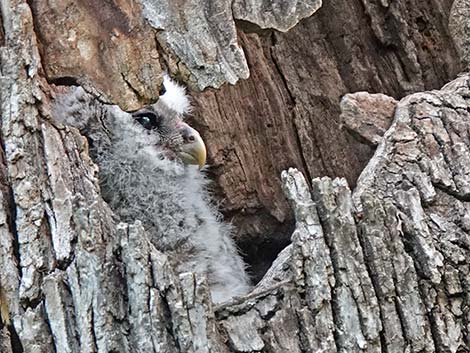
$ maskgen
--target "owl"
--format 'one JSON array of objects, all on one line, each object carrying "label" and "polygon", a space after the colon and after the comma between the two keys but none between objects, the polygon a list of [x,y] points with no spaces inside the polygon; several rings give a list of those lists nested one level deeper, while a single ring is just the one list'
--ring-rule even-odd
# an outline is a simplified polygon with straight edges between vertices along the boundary
[{"label": "owl", "polygon": [[102,196],[122,222],[130,223],[140,220],[156,248],[167,254],[177,273],[192,272],[206,276],[214,303],[219,303],[246,293],[250,287],[250,282],[242,259],[232,238],[232,226],[223,221],[208,191],[208,179],[201,170],[206,160],[206,147],[198,131],[183,121],[184,116],[192,109],[184,88],[165,75],[163,84],[164,90],[156,103],[133,113],[124,112],[117,106],[103,104],[78,86],[56,100],[54,112],[55,118],[65,124],[76,127],[88,138],[90,155],[99,167],[98,174]]}]

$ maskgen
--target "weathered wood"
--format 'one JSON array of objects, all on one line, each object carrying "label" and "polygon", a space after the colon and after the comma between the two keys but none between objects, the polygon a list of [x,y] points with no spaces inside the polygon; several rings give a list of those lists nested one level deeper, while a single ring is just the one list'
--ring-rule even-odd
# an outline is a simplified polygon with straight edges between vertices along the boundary
[{"label": "weathered wood", "polygon": [[156,100],[162,81],[162,69],[160,65],[160,55],[155,44],[156,31],[145,23],[138,5],[131,1],[108,1],[101,3],[84,0],[73,0],[59,1],[42,0],[30,2],[37,39],[44,69],[49,82],[67,85],[79,84],[109,102],[119,102],[124,109],[136,110],[144,104]]},{"label": "weathered wood", "polygon": [[[209,143],[209,172],[216,180],[216,191],[226,217],[232,220],[238,230],[237,238],[253,267],[254,277],[259,279],[275,256],[288,242],[293,228],[293,216],[282,192],[279,176],[282,170],[294,166],[309,176],[345,177],[352,186],[372,154],[370,148],[357,143],[340,125],[338,102],[345,93],[358,91],[381,92],[398,99],[411,92],[438,88],[453,78],[462,69],[447,27],[452,0],[413,1],[351,0],[327,1],[314,15],[304,19],[286,33],[261,29],[263,18],[271,18],[265,26],[281,29],[283,21],[290,26],[318,8],[319,1],[237,1],[231,6],[230,1],[187,1],[183,4],[165,1],[108,1],[101,6],[82,0],[53,1],[42,0],[31,2],[36,35],[47,80],[61,84],[81,83],[88,91],[99,92],[101,100],[117,103],[124,109],[135,109],[158,97],[161,67],[193,87],[222,86],[218,91],[193,92],[195,107],[192,125],[197,126]],[[263,12],[252,12],[249,17],[241,16],[242,9],[252,5]],[[238,82],[236,86],[223,85],[224,82],[234,82],[251,74],[250,78]],[[283,18],[279,18],[279,9],[293,10]]]},{"label": "weathered wood", "polygon": [[[238,230],[238,237],[250,263],[256,263],[260,257],[269,257],[273,251],[284,247],[292,231],[293,216],[284,198],[278,176],[284,168],[295,167],[311,178],[327,175],[331,177],[345,177],[350,185],[354,186],[357,178],[373,154],[370,148],[359,143],[341,128],[339,101],[345,93],[360,91],[382,93],[397,99],[413,92],[438,88],[454,78],[461,68],[453,42],[449,36],[448,25],[451,0],[419,1],[340,0],[336,1],[324,1],[322,7],[312,16],[305,19],[286,33],[259,30],[244,22],[239,24],[239,36],[250,70],[250,78],[233,86],[224,86],[217,90],[194,94],[196,102],[195,117],[190,122],[200,128],[205,139],[212,142],[209,148],[210,171],[217,183],[217,191],[223,200],[224,214],[232,219]],[[262,274],[268,263],[256,265],[254,271]]]},{"label": "weathered wood", "polygon": [[[385,316],[392,321],[400,321],[405,341],[411,342],[411,348],[415,351],[465,351],[469,349],[467,326],[468,319],[463,312],[468,296],[467,264],[469,239],[467,226],[468,206],[470,151],[468,142],[470,82],[467,74],[444,86],[442,90],[415,94],[404,98],[397,106],[394,123],[385,135],[372,160],[361,175],[354,197],[356,207],[364,211],[364,232],[363,236],[371,266],[372,277],[377,279],[375,283],[377,293],[384,293],[378,298],[384,302],[390,300],[390,296],[401,297],[394,309],[390,307]],[[384,223],[381,233],[377,233],[377,224],[369,224],[370,214],[384,213]],[[395,288],[394,294],[389,293],[392,282]],[[400,347],[406,347],[406,343],[402,342]],[[390,333],[385,337],[394,337]]]},{"label": "weathered wood", "polygon": [[234,16],[237,20],[243,20],[258,26],[263,29],[270,28],[285,32],[292,28],[302,19],[309,17],[319,9],[322,4],[322,0],[296,1],[288,1],[282,0],[274,1],[252,0],[235,0],[232,5]]},{"label": "weathered wood", "polygon": [[450,32],[458,50],[463,66],[466,70],[470,70],[470,39],[468,35],[470,28],[470,1],[466,0],[455,0],[452,5],[451,12],[449,18],[449,28]]},{"label": "weathered wood", "polygon": [[241,78],[248,78],[249,72],[244,54],[237,40],[235,24],[232,16],[231,1],[226,0],[208,1],[194,0],[182,2],[177,5],[172,1],[158,1],[142,0],[143,15],[158,32],[157,39],[166,52],[166,61],[171,71],[182,72],[192,84],[202,90],[207,87],[219,87],[226,82],[234,84]]},{"label": "weathered wood", "polygon": [[343,125],[358,141],[375,147],[382,139],[385,132],[390,126],[392,122],[395,109],[397,102],[394,98],[381,94],[370,94],[367,92],[355,92],[357,93],[347,94],[342,98],[340,103],[341,113],[340,118]]},{"label": "weathered wood", "polygon": [[[262,85],[249,81],[217,91],[208,91],[196,98],[200,107],[227,108],[218,115],[220,122],[235,110],[240,93],[258,92],[266,106],[293,108],[268,113],[280,137],[282,126],[290,129],[284,141],[293,141],[296,147],[286,147],[278,141],[271,151],[267,136],[256,139],[267,143],[261,149],[246,141],[239,167],[248,163],[251,151],[270,152],[270,174],[251,174],[258,166],[251,153],[251,169],[242,170],[247,185],[239,201],[229,199],[235,211],[249,193],[252,209],[258,209],[261,191],[267,208],[270,193],[276,194],[263,221],[251,229],[266,227],[275,215],[277,219],[288,220],[287,203],[291,204],[296,221],[291,245],[285,249],[254,292],[214,308],[204,279],[189,273],[176,276],[165,255],[154,249],[138,219],[134,224],[119,223],[100,195],[95,165],[88,156],[86,140],[74,129],[57,126],[51,121],[49,86],[44,79],[30,7],[22,0],[4,0],[1,5],[5,45],[0,48],[2,132],[0,226],[0,348],[6,352],[320,352],[470,352],[469,317],[470,181],[470,76],[465,74],[438,91],[410,95],[398,102],[391,127],[387,130],[352,194],[344,179],[312,178],[311,188],[300,172],[292,168],[283,173],[279,185],[270,176],[281,165],[274,163],[276,158],[287,164],[286,155],[276,154],[284,146],[307,174],[316,175],[330,168],[331,174],[343,172],[352,164],[339,168],[339,162],[358,149],[349,150],[321,170],[313,170],[305,153],[302,159],[297,152],[316,134],[322,151],[357,145],[346,139],[337,143],[331,130],[337,123],[319,125],[307,108],[317,111],[320,103],[336,110],[332,97],[359,83],[316,79],[313,90],[325,90],[328,100],[303,91],[302,77],[319,72],[306,70],[320,47],[314,47],[305,61],[287,58],[288,50],[307,50],[291,39],[319,25],[314,18],[301,23],[296,34],[270,34],[278,43],[267,45],[259,34],[241,34],[249,53],[278,56],[277,68],[248,53],[248,62],[258,65],[254,71]],[[383,60],[368,54],[384,65],[375,67],[385,81],[375,82],[377,89],[386,82],[395,83],[383,91],[401,94],[445,80],[437,68],[425,77],[417,57],[428,57],[416,45],[403,59],[409,82],[385,75],[385,66],[397,64],[394,49]],[[364,1],[377,40],[402,52],[413,46],[402,32],[384,33],[380,19],[411,32],[406,23],[398,21],[402,2],[372,6]],[[344,38],[317,39],[330,48],[339,49]],[[255,137],[256,128],[244,130],[248,116],[242,116],[235,127]],[[435,16],[439,17],[449,9],[433,2],[417,9],[437,8]],[[243,185],[231,174],[219,174],[230,185]],[[334,72],[333,65],[319,56],[316,61]],[[237,139],[231,139],[229,153],[237,154]],[[251,119],[252,126],[265,126],[261,119]],[[347,58],[339,58],[345,76]],[[365,18],[346,18],[357,25]],[[268,104],[277,100],[275,93],[284,98],[275,105]],[[351,163],[358,167],[362,162],[359,157]],[[305,133],[297,139],[292,136],[296,131]],[[221,126],[231,126],[235,122],[227,120]],[[247,104],[251,112],[260,106]],[[444,58],[454,50],[446,47]],[[390,8],[387,16],[377,12]],[[219,153],[217,143],[211,153]],[[227,140],[234,130],[227,129]],[[287,200],[281,197],[280,184]],[[446,58],[436,60],[443,66]],[[277,112],[283,119],[272,118]]]}]

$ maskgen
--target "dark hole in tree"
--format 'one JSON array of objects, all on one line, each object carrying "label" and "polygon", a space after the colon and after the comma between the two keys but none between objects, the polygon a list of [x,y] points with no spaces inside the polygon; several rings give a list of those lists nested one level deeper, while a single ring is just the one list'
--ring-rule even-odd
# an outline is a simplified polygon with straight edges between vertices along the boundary
[{"label": "dark hole in tree", "polygon": [[78,84],[78,83],[75,77],[72,77],[65,76],[61,77],[58,77],[51,80],[51,84],[52,83],[56,85],[67,86],[77,86]]},{"label": "dark hole in tree", "polygon": [[293,219],[288,220],[282,223],[279,222],[265,212],[257,210],[248,215],[232,217],[228,214],[224,215],[226,220],[231,222],[236,227],[235,232],[235,241],[247,266],[247,271],[253,284],[257,284],[261,280],[281,251],[291,243],[291,236],[295,228],[295,223]]}]

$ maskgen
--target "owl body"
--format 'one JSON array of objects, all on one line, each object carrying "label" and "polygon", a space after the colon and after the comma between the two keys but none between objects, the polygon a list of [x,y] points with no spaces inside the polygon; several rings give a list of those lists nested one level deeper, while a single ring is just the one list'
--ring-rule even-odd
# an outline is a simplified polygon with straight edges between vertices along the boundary
[{"label": "owl body", "polygon": [[99,167],[99,177],[102,196],[123,222],[132,223],[137,220],[141,220],[153,244],[167,255],[178,273],[195,272],[206,276],[210,287],[213,301],[217,303],[228,300],[232,297],[246,293],[250,287],[244,264],[231,237],[232,229],[230,225],[224,222],[210,198],[207,188],[207,179],[197,167],[185,165],[175,156],[182,138],[178,135],[176,127],[181,125],[181,116],[184,111],[161,99],[153,108],[159,119],[164,119],[158,129],[146,129],[130,114],[122,111],[116,106],[103,105],[79,88],[66,96],[57,104],[56,117],[64,123],[77,127],[89,139],[90,154]]}]

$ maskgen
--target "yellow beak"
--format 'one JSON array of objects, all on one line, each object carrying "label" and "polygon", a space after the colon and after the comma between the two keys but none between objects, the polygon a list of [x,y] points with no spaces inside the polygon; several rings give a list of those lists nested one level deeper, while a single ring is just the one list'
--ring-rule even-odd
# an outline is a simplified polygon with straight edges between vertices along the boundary
[{"label": "yellow beak", "polygon": [[190,164],[197,165],[201,168],[205,165],[207,152],[206,151],[206,147],[203,140],[197,130],[184,123],[184,127],[182,131],[182,135],[184,139],[184,143],[181,148],[178,154],[182,161],[186,164]]}]

